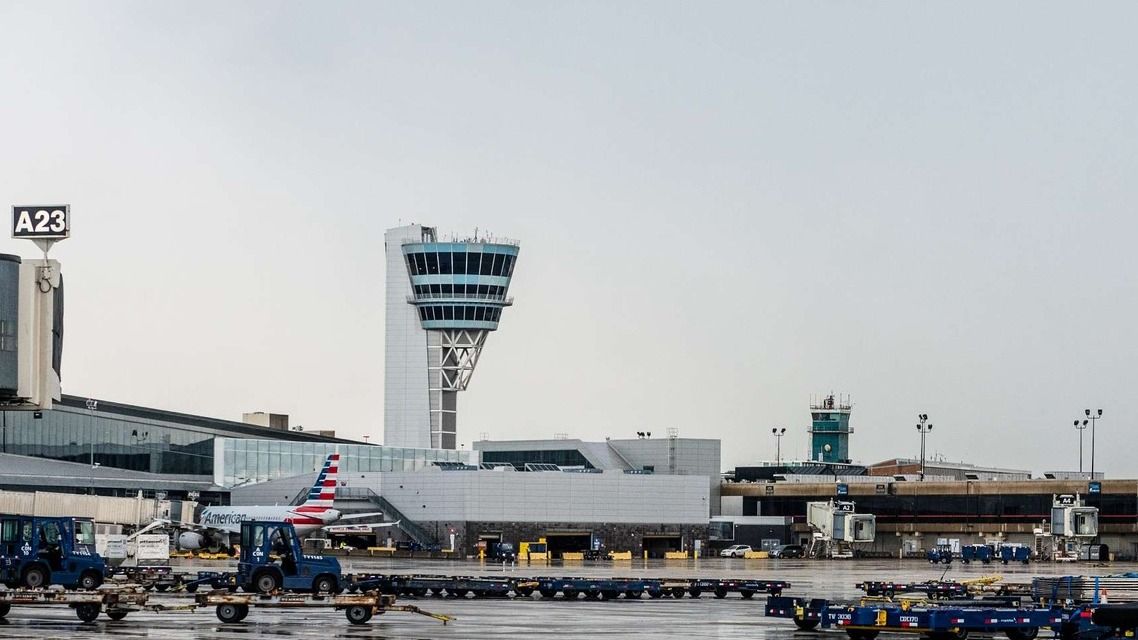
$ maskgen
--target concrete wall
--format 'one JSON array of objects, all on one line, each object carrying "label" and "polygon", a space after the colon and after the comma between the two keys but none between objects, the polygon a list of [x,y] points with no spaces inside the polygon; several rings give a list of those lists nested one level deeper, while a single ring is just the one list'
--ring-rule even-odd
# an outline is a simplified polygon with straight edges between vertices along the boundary
[{"label": "concrete wall", "polygon": [[406,301],[413,293],[401,246],[406,242],[422,242],[422,227],[418,224],[386,230],[385,236],[386,265],[385,286],[385,344],[384,445],[399,447],[430,448],[430,414],[428,390],[427,333],[421,326],[416,308]]},{"label": "concrete wall", "polygon": [[424,471],[375,474],[363,474],[362,478],[347,479],[349,486],[366,486],[390,501],[408,517],[416,521],[573,522],[651,523],[656,522],[706,524],[709,516],[708,496],[704,478],[692,476],[631,475],[618,472],[583,474],[555,472],[531,473],[483,471]]},{"label": "concrete wall", "polygon": [[[341,474],[341,482],[348,487],[366,487],[390,501],[408,518],[417,522],[545,522],[660,523],[706,525],[709,515],[706,479],[700,476],[631,475],[620,472],[592,473],[468,471],[425,470],[416,472],[364,473]],[[285,504],[303,488],[311,484],[311,475],[233,488],[232,505]]]},{"label": "concrete wall", "polygon": [[710,505],[710,513],[717,514],[720,508],[721,460],[721,442],[716,439],[665,438],[611,439],[604,442],[585,442],[574,440],[475,441],[474,448],[480,451],[535,451],[576,449],[598,469],[651,469],[656,475],[699,475],[707,477],[707,489]]},{"label": "concrete wall", "polygon": [[[465,543],[461,550],[465,553],[472,553],[479,535],[500,533],[503,540],[511,542],[535,541],[552,533],[564,532],[588,533],[600,540],[602,552],[613,551],[631,551],[634,557],[640,557],[644,552],[644,536],[680,535],[682,549],[691,551],[695,540],[700,540],[707,549],[707,526],[661,523],[601,523],[555,522],[526,523],[516,522],[468,522],[463,530],[464,536],[457,538]],[[445,535],[439,539],[445,540]]]},{"label": "concrete wall", "polygon": [[652,466],[656,474],[702,475],[707,477],[711,506],[710,514],[715,515],[719,514],[721,475],[721,441],[716,439],[673,438],[610,440],[609,444],[619,452],[621,456],[637,467]]},{"label": "concrete wall", "polygon": [[743,516],[743,496],[723,496],[720,501],[721,506],[720,515],[729,516]]}]

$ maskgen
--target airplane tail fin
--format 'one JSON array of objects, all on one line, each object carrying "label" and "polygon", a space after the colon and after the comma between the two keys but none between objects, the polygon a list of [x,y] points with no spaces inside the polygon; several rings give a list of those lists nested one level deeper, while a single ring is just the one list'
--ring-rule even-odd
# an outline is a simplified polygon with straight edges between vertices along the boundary
[{"label": "airplane tail fin", "polygon": [[334,503],[336,489],[338,482],[338,475],[339,453],[333,453],[328,455],[322,468],[305,501],[301,506],[306,507],[332,508]]}]

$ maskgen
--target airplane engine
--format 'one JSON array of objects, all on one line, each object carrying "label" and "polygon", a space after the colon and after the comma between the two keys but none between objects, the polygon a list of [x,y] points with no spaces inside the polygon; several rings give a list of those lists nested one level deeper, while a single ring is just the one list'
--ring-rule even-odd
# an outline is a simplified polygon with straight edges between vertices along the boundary
[{"label": "airplane engine", "polygon": [[192,531],[184,531],[179,535],[177,540],[179,549],[186,550],[195,550],[203,548],[206,544],[206,539],[202,534]]}]

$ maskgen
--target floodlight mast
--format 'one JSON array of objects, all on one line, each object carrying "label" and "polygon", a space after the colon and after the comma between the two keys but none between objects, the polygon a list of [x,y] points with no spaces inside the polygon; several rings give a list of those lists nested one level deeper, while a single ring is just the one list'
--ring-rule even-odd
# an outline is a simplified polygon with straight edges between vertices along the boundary
[{"label": "floodlight mast", "polygon": [[915,425],[921,436],[921,448],[920,453],[921,463],[920,480],[923,481],[926,475],[926,458],[925,454],[926,450],[925,443],[926,436],[933,428],[933,424],[927,423],[928,419],[928,414],[918,414],[919,423]]},{"label": "floodlight mast", "polygon": [[776,439],[776,466],[781,465],[781,440],[786,432],[786,427],[776,427],[771,430],[772,435],[774,435]]},{"label": "floodlight mast", "polygon": [[1090,467],[1091,479],[1094,479],[1095,467],[1095,428],[1097,420],[1102,418],[1103,411],[1100,407],[1096,412],[1092,413],[1090,408],[1083,410],[1086,417],[1083,421],[1084,429],[1088,419],[1090,421],[1091,431],[1091,463]]}]

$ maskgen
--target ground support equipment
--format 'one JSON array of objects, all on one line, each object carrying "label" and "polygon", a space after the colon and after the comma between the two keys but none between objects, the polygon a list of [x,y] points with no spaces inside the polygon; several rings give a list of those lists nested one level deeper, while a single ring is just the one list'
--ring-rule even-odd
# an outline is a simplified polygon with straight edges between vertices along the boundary
[{"label": "ground support equipment", "polygon": [[336,595],[278,594],[237,594],[222,590],[198,594],[195,598],[197,606],[212,606],[216,608],[216,616],[224,623],[236,623],[244,620],[252,608],[320,609],[327,608],[345,612],[346,617],[351,624],[360,625],[367,623],[373,616],[393,611],[409,612],[427,616],[445,623],[454,619],[445,615],[432,613],[411,605],[397,605],[395,596],[374,591],[363,593]]},{"label": "ground support equipment", "polygon": [[[575,601],[583,594],[586,599],[603,600],[614,600],[622,596],[629,599],[638,599],[651,588],[661,590],[660,582],[634,578],[548,577],[538,577],[533,579],[536,583],[536,590],[544,598],[554,598],[559,592],[565,600]],[[680,590],[678,597],[682,597],[686,584],[682,586],[677,584],[674,588]],[[533,592],[526,593],[527,589],[523,587],[517,595],[529,595]]]},{"label": "ground support equipment", "polygon": [[933,640],[961,640],[973,632],[1002,633],[1012,640],[1030,640],[1036,637],[1041,629],[1060,631],[1065,621],[1065,612],[1058,608],[1004,608],[916,605],[911,606],[907,603],[855,604],[832,603],[828,600],[772,596],[767,599],[766,616],[792,619],[800,629],[837,628],[844,630],[852,640],[873,640],[881,631],[919,633]]},{"label": "ground support equipment", "polygon": [[969,588],[960,582],[932,580],[926,582],[867,581],[855,584],[855,587],[863,591],[869,596],[875,596],[892,597],[897,594],[922,593],[932,599],[962,598],[969,596]]},{"label": "ground support equipment", "polygon": [[68,606],[75,610],[77,617],[84,622],[94,621],[104,610],[111,619],[119,620],[126,616],[128,612],[140,610],[146,603],[148,596],[145,592],[135,587],[103,589],[91,591],[66,591],[58,589],[7,589],[0,586],[0,618],[6,617],[13,606]]},{"label": "ground support equipment", "polygon": [[717,598],[725,598],[729,592],[739,592],[743,598],[750,599],[755,593],[765,593],[771,595],[780,595],[786,589],[790,588],[790,583],[785,581],[720,579],[697,579],[691,581],[688,592],[691,597],[698,598],[703,593],[711,593]]},{"label": "ground support equipment", "polygon": [[348,592],[377,590],[382,593],[392,595],[407,595],[419,597],[448,595],[447,596],[463,598],[472,595],[477,598],[484,597],[502,598],[508,596],[514,589],[513,581],[508,579],[464,576],[373,575],[363,575],[355,574],[346,578]]}]

